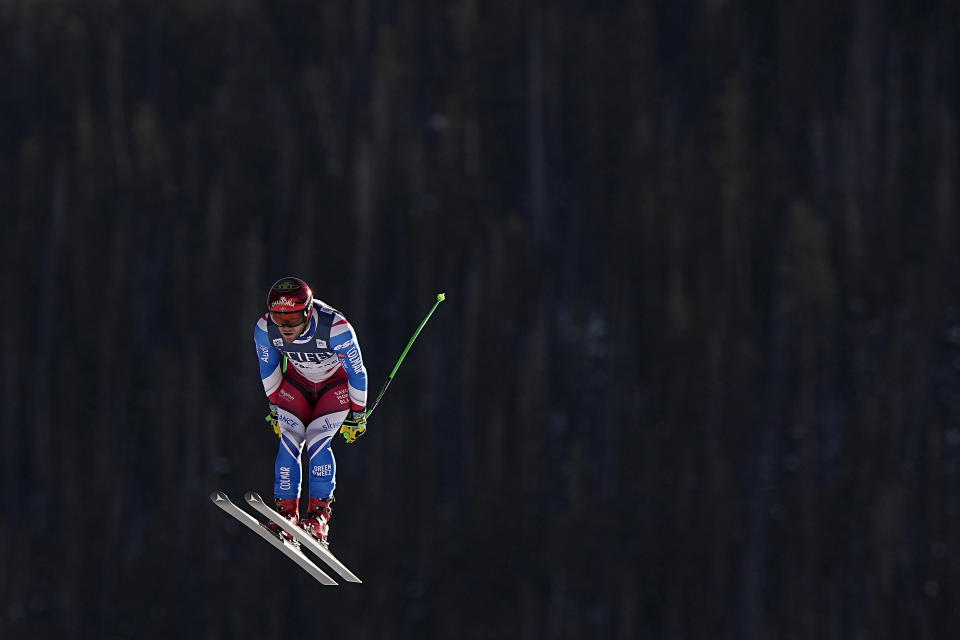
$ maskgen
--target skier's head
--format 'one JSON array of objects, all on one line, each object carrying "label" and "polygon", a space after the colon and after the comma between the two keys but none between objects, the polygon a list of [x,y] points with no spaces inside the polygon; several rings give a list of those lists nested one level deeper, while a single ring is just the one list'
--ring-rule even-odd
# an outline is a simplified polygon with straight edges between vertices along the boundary
[{"label": "skier's head", "polygon": [[271,321],[277,326],[282,337],[288,342],[292,341],[304,332],[312,312],[313,302],[312,291],[305,281],[294,277],[285,277],[273,284],[268,295],[268,314]]}]

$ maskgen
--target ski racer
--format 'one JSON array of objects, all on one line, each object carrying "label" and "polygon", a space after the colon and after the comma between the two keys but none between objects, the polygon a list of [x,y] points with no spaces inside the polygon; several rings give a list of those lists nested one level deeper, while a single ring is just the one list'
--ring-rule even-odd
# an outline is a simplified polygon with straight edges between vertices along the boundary
[{"label": "ski racer", "polygon": [[[339,311],[314,298],[310,287],[301,278],[285,277],[274,283],[269,292],[267,302],[268,311],[257,321],[254,336],[262,381],[270,408],[267,418],[280,440],[275,466],[274,506],[286,519],[302,528],[327,545],[335,484],[336,464],[331,445],[338,430],[349,444],[365,433],[365,409],[367,398],[367,375],[354,329]],[[299,519],[299,502],[301,487],[301,454],[306,444],[309,461],[309,500],[305,517]],[[290,536],[273,522],[267,526],[278,535]]]}]

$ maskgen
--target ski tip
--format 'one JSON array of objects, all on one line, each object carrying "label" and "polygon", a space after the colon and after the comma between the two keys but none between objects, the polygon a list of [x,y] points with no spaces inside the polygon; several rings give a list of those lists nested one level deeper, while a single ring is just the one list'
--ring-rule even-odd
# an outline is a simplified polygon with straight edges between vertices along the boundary
[{"label": "ski tip", "polygon": [[215,503],[225,501],[229,501],[229,499],[225,493],[221,491],[215,491],[210,494],[210,499]]},{"label": "ski tip", "polygon": [[250,491],[246,493],[244,497],[247,502],[250,503],[258,502],[263,503],[264,501],[258,493]]}]

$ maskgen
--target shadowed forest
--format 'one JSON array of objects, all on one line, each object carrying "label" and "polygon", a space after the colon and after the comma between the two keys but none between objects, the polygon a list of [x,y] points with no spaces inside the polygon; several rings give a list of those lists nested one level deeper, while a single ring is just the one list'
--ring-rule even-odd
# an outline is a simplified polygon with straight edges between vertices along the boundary
[{"label": "shadowed forest", "polygon": [[[129,638],[808,639],[950,638],[960,631],[960,340],[958,141],[960,6],[951,2],[697,0],[617,2],[182,0],[159,2],[0,0],[0,275],[6,311],[0,334],[0,634],[4,638]],[[439,291],[447,295],[400,368],[358,444],[335,443],[338,485],[331,527],[331,548],[365,583],[325,588],[209,502],[210,491],[271,493],[277,441],[269,427],[252,335],[272,281],[297,275],[352,322],[362,345],[372,399]]]}]

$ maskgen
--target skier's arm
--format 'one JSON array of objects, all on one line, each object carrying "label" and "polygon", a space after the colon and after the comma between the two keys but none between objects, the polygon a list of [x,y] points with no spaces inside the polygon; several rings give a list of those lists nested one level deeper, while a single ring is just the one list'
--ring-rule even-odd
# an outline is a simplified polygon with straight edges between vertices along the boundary
[{"label": "skier's arm", "polygon": [[336,353],[348,375],[348,386],[351,410],[355,414],[362,413],[365,409],[367,398],[367,373],[363,361],[361,351],[352,326],[339,312],[334,318],[331,328],[330,341],[331,349]]},{"label": "skier's arm", "polygon": [[270,343],[267,328],[266,315],[258,320],[254,332],[254,336],[262,381],[265,393],[270,404],[276,404],[282,379],[281,360],[280,351]]}]

